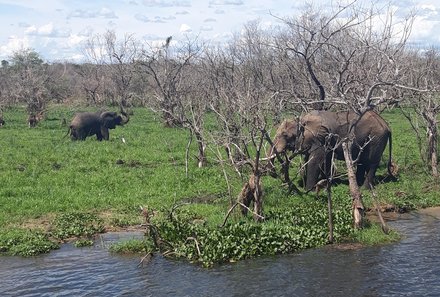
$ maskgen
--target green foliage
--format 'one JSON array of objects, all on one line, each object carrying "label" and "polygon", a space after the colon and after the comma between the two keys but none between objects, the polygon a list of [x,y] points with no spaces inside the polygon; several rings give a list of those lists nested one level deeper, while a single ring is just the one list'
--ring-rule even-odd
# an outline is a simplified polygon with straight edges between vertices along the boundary
[{"label": "green foliage", "polygon": [[79,239],[74,242],[74,246],[77,247],[82,247],[93,246],[94,243],[93,240],[87,239]]},{"label": "green foliage", "polygon": [[90,237],[96,233],[100,233],[104,231],[104,227],[102,219],[93,214],[83,213],[77,213],[74,212],[62,214],[56,218],[54,222],[55,229],[52,233],[53,236],[59,239],[66,239],[72,237]]},{"label": "green foliage", "polygon": [[[328,242],[328,227],[326,211],[318,201],[316,204],[292,209],[279,209],[270,211],[266,216],[266,221],[262,223],[256,223],[252,221],[244,220],[229,223],[222,227],[211,227],[193,223],[197,216],[188,211],[180,209],[160,220],[157,224],[161,239],[167,244],[161,248],[166,249],[172,248],[172,254],[206,266],[229,261],[234,261],[266,255],[289,253],[312,247],[322,246]],[[339,241],[348,236],[352,233],[350,212],[339,208],[334,214],[335,240]]]},{"label": "green foliage", "polygon": [[396,231],[392,230],[389,231],[389,234],[385,234],[382,230],[381,225],[376,223],[369,223],[365,229],[359,230],[354,231],[351,236],[351,240],[358,242],[364,245],[371,246],[381,244],[385,244],[395,242],[400,239],[400,235]]},{"label": "green foliage", "polygon": [[14,52],[11,58],[11,62],[14,67],[32,67],[39,66],[43,64],[43,61],[39,54],[34,50],[29,48],[25,48],[27,49],[22,49]]},{"label": "green foliage", "polygon": [[111,245],[109,248],[110,251],[115,253],[124,254],[128,254],[143,253],[147,254],[155,250],[155,248],[153,242],[149,239],[141,240],[131,239],[133,240],[129,240],[116,243]]},{"label": "green foliage", "polygon": [[8,230],[1,230],[0,235],[0,254],[23,256],[27,257],[49,252],[51,250],[59,248],[58,244],[50,240],[49,239],[47,234],[41,231],[37,230],[10,229]]},{"label": "green foliage", "polygon": [[135,225],[139,225],[141,223],[140,219],[135,216],[131,215],[133,216],[120,216],[112,217],[109,222],[111,226],[120,227],[126,227]]}]

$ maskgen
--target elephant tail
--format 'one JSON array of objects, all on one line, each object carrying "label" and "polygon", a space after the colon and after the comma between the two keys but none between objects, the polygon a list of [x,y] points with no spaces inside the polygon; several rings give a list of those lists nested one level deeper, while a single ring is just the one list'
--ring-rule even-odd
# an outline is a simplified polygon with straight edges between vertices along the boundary
[{"label": "elephant tail", "polygon": [[390,177],[394,177],[394,173],[393,172],[394,166],[392,160],[392,134],[390,130],[388,141],[389,141],[389,156],[387,165],[388,173]]}]

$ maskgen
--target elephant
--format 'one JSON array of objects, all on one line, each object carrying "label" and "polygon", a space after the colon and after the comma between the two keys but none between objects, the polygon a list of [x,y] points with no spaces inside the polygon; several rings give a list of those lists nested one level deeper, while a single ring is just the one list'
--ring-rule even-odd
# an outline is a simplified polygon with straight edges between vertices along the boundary
[{"label": "elephant", "polygon": [[115,129],[117,125],[121,126],[129,122],[129,118],[128,114],[121,110],[121,115],[116,112],[109,111],[99,112],[85,112],[77,113],[72,120],[69,128],[70,136],[72,140],[85,140],[89,136],[96,135],[98,141],[105,140],[109,140],[109,129]]},{"label": "elephant", "polygon": [[362,185],[369,189],[373,186],[376,171],[380,163],[381,158],[388,141],[389,143],[388,173],[392,176],[391,169],[392,136],[390,127],[384,119],[373,110],[368,110],[359,116],[354,111],[342,111],[336,112],[320,110],[314,110],[297,120],[291,119],[284,120],[278,128],[269,155],[269,170],[273,170],[274,154],[290,151],[304,155],[306,163],[305,170],[305,187],[307,191],[314,189],[321,177],[329,175],[333,148],[337,160],[344,160],[343,148],[340,141],[348,136],[351,128],[354,136],[351,152],[353,157],[357,162],[356,177],[358,185]]}]

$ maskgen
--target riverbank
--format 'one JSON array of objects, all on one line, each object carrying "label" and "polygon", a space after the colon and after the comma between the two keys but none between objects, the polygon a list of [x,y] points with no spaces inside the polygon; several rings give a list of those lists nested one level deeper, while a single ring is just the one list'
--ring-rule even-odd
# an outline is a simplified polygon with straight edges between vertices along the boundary
[{"label": "riverbank", "polygon": [[202,269],[185,261],[175,261],[155,255],[148,264],[139,265],[143,255],[118,255],[107,251],[111,242],[131,239],[124,236],[103,235],[103,239],[98,238],[94,247],[77,248],[70,244],[63,245],[60,249],[49,254],[26,258],[20,257],[0,257],[0,296],[38,296],[58,294],[69,296],[88,295],[100,297],[120,295],[145,296],[145,292],[154,296],[216,296],[220,293],[225,296],[338,296],[440,296],[440,285],[438,281],[438,268],[440,264],[437,253],[440,248],[440,220],[431,220],[431,216],[412,212],[403,215],[411,218],[389,222],[391,227],[404,235],[402,240],[389,245],[364,246],[360,249],[349,249],[343,250],[333,249],[334,245],[287,255],[263,257],[215,266],[209,269]]}]

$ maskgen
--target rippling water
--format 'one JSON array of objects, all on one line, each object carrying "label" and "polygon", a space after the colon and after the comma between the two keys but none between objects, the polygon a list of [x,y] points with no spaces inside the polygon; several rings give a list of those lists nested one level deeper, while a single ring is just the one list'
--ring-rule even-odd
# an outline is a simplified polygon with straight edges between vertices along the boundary
[{"label": "rippling water", "polygon": [[404,234],[404,239],[397,244],[353,250],[340,250],[330,246],[319,249],[305,251],[297,254],[257,259],[206,269],[183,262],[154,257],[151,262],[142,267],[138,267],[141,256],[121,256],[108,253],[107,248],[110,242],[126,237],[141,236],[140,234],[105,234],[93,248],[76,248],[68,244],[49,254],[32,258],[0,257],[0,296],[440,296],[440,221],[433,215],[413,213],[405,215],[390,224]]}]

